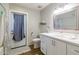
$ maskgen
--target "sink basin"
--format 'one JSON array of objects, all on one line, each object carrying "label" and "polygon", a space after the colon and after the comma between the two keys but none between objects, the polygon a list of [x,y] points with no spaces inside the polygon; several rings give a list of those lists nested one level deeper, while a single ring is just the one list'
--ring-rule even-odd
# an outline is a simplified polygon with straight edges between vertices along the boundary
[{"label": "sink basin", "polygon": [[74,37],[76,35],[73,34],[67,33],[63,33],[61,34],[65,37]]},{"label": "sink basin", "polygon": [[51,33],[48,33],[48,35],[57,35],[57,36],[62,34],[59,33],[61,32],[55,32]]},{"label": "sink basin", "polygon": [[76,34],[66,33],[62,33],[62,37],[65,38],[69,40],[70,38],[70,40],[74,40],[77,39]]}]

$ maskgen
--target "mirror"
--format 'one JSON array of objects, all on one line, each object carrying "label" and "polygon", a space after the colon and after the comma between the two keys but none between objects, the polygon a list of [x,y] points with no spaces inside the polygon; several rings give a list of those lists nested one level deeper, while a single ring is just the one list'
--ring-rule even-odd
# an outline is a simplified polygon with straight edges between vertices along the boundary
[{"label": "mirror", "polygon": [[77,9],[73,9],[75,10],[68,11],[68,12],[57,15],[54,16],[54,29],[60,29],[69,30],[73,30],[77,29],[77,22],[76,24],[77,21],[76,20],[77,16],[76,18],[76,13]]}]

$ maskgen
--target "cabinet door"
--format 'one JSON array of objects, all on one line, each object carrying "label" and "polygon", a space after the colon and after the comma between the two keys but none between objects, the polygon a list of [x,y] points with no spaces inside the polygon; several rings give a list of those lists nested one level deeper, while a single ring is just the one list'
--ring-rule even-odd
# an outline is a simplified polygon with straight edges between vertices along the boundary
[{"label": "cabinet door", "polygon": [[45,55],[47,53],[46,48],[47,50],[46,46],[47,42],[46,44],[47,40],[46,42],[47,39],[46,36],[41,36],[43,35],[40,36],[41,42],[41,50]]},{"label": "cabinet door", "polygon": [[54,39],[50,38],[48,38],[47,41],[47,55],[54,55],[55,53],[54,41]]},{"label": "cabinet door", "polygon": [[67,54],[70,55],[79,55],[79,47],[73,45],[67,44]]},{"label": "cabinet door", "polygon": [[54,42],[55,48],[54,46],[55,51],[55,55],[66,55],[66,43],[65,43],[61,41],[55,40]]}]

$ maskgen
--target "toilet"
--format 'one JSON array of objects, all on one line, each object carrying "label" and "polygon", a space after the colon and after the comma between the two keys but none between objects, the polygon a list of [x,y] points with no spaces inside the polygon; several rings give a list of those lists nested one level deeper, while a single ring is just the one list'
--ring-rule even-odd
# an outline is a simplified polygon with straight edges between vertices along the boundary
[{"label": "toilet", "polygon": [[32,40],[34,41],[33,42],[34,48],[39,48],[40,46],[40,38],[36,38]]},{"label": "toilet", "polygon": [[32,31],[32,39],[34,47],[35,48],[39,48],[40,46],[40,39],[39,35],[35,35]]}]

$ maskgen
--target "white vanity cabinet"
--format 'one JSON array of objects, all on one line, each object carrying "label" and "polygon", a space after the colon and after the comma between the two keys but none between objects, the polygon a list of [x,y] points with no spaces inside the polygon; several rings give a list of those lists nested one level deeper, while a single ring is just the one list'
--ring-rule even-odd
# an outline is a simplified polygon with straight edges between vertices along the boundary
[{"label": "white vanity cabinet", "polygon": [[67,45],[67,55],[79,55],[79,47],[74,45],[68,44]]},{"label": "white vanity cabinet", "polygon": [[51,39],[47,40],[47,55],[66,55],[66,43],[64,43],[64,42],[53,39],[49,38]]},{"label": "white vanity cabinet", "polygon": [[[44,35],[44,34],[40,36],[41,42],[41,51],[46,55],[79,55],[79,42],[78,44],[79,39],[76,43],[76,41],[72,41],[72,39],[67,39],[69,38],[65,39],[61,37],[62,38],[58,37],[49,35]],[[76,38],[75,40],[77,40]],[[68,40],[68,41],[67,42],[67,40]],[[70,40],[71,40],[71,41],[70,42]]]},{"label": "white vanity cabinet", "polygon": [[49,55],[65,55],[66,53],[66,43],[63,42],[58,40],[55,40],[55,38],[51,38],[47,36],[42,36],[42,34],[40,40],[41,38],[41,50],[44,54]]}]

